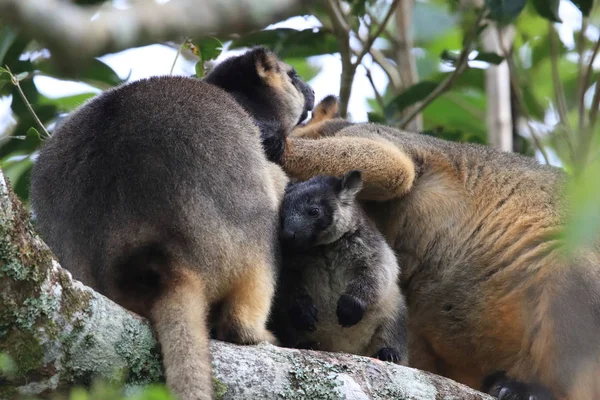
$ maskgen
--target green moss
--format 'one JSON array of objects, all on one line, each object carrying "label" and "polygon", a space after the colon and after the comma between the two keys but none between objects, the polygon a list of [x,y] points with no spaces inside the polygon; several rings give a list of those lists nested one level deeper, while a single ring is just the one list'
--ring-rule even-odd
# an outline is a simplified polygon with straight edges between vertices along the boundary
[{"label": "green moss", "polygon": [[40,369],[43,365],[44,352],[38,340],[32,333],[26,332],[13,331],[10,336],[4,339],[0,347],[0,352],[6,353],[14,362],[16,368],[15,377],[21,377],[25,376],[29,373]]},{"label": "green moss", "polygon": [[279,396],[285,399],[315,399],[334,400],[340,398],[336,389],[341,383],[336,379],[337,374],[347,372],[347,367],[328,363],[328,362],[316,359],[306,360],[301,364],[292,358],[293,369],[289,370],[291,387]]},{"label": "green moss", "polygon": [[213,383],[214,395],[217,400],[221,400],[228,390],[228,386],[222,382],[222,381],[215,377],[213,377]]},{"label": "green moss", "polygon": [[130,385],[142,385],[160,381],[163,379],[163,374],[160,355],[157,349],[157,344],[151,333],[148,329],[143,329],[142,325],[134,323],[133,321],[127,320],[120,340],[116,343],[115,350],[125,361],[128,367],[128,375],[126,383]]},{"label": "green moss", "polygon": [[8,399],[15,398],[18,394],[18,392],[16,388],[11,386],[4,386],[0,385],[0,399]]},{"label": "green moss", "polygon": [[69,277],[66,271],[63,270],[58,273],[58,279],[62,289],[61,315],[73,323],[77,323],[78,318],[76,318],[79,313],[89,314],[90,310],[90,301],[93,295],[88,291],[84,291],[74,288],[73,282]]}]

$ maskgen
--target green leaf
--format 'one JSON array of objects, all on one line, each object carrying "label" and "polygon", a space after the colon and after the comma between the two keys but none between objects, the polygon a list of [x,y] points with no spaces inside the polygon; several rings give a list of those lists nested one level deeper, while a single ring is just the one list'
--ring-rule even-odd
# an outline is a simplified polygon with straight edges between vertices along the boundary
[{"label": "green leaf", "polygon": [[426,81],[422,81],[405,90],[404,92],[394,98],[386,107],[385,114],[386,118],[391,119],[396,116],[408,107],[425,99],[438,86],[438,82]]},{"label": "green leaf", "polygon": [[6,84],[11,82],[11,76],[9,72],[5,69],[1,67],[0,68],[0,91]]},{"label": "green leaf", "polygon": [[452,52],[448,50],[444,50],[440,56],[441,60],[446,63],[452,66],[454,66],[459,59],[460,55],[456,52]]},{"label": "green leaf", "polygon": [[10,160],[10,156],[0,164],[5,174],[9,178],[14,191],[21,200],[27,201],[29,194],[30,175],[33,164],[33,162],[30,156],[19,157],[15,160]]},{"label": "green leaf", "polygon": [[485,0],[485,5],[489,8],[490,14],[490,18],[502,24],[510,23],[513,20],[521,13],[526,4],[526,0]]},{"label": "green leaf", "polygon": [[487,137],[486,112],[486,93],[483,88],[479,89],[471,87],[457,88],[455,86],[451,92],[447,92],[439,97],[426,108],[423,113],[424,128],[429,131],[432,135],[448,140],[466,142],[486,143]]},{"label": "green leaf", "polygon": [[197,78],[201,79],[203,78],[205,74],[205,71],[204,62],[201,60],[195,64],[195,74]]},{"label": "green leaf", "polygon": [[288,28],[280,28],[257,31],[231,42],[229,49],[247,47],[251,47],[257,45],[264,45],[272,50],[281,58],[290,57],[308,57],[318,55],[335,53],[339,51],[338,42],[331,33],[320,30],[307,29],[299,30]]},{"label": "green leaf", "polygon": [[97,95],[97,93],[89,92],[80,94],[55,98],[50,98],[40,95],[40,100],[38,104],[43,105],[54,105],[61,112],[66,112],[71,111],[83,104],[87,100]]},{"label": "green leaf", "polygon": [[558,12],[559,8],[560,0],[531,0],[532,4],[539,15],[553,22],[562,22],[559,16]]},{"label": "green leaf", "polygon": [[189,40],[186,44],[190,49],[195,54],[200,57],[203,62],[215,59],[220,55],[223,50],[223,46],[222,42],[218,39],[214,37],[207,37],[196,40],[194,39]]},{"label": "green leaf", "polygon": [[15,74],[15,79],[19,82],[23,80],[29,76],[29,72],[22,72],[16,75]]},{"label": "green leaf", "polygon": [[589,16],[594,4],[594,0],[570,0],[582,13],[585,16]]},{"label": "green leaf", "polygon": [[307,58],[296,57],[286,58],[282,60],[287,63],[293,67],[301,78],[306,82],[312,79],[320,72],[320,68],[310,65]]},{"label": "green leaf", "polygon": [[565,238],[569,249],[574,250],[584,245],[588,245],[593,243],[599,238],[600,218],[600,186],[597,184],[600,180],[600,158],[596,157],[596,160],[587,166],[578,178],[571,181],[568,193],[572,196],[572,204],[570,217],[565,228]]},{"label": "green leaf", "polygon": [[474,60],[483,61],[492,64],[497,65],[501,64],[504,60],[504,57],[492,52],[480,52],[474,59]]},{"label": "green leaf", "polygon": [[119,85],[124,82],[127,78],[121,79],[115,71],[106,64],[98,59],[94,59],[83,69],[73,74],[66,74],[59,71],[50,59],[45,59],[35,63],[34,67],[46,75],[57,78],[82,81],[98,88],[107,89],[114,86]]},{"label": "green leaf", "polygon": [[17,371],[16,366],[14,362],[10,356],[4,353],[0,353],[0,376],[4,376],[6,377],[11,376]]},{"label": "green leaf", "polygon": [[17,37],[16,31],[7,26],[2,26],[0,29],[0,65],[5,65],[4,58],[7,53]]}]

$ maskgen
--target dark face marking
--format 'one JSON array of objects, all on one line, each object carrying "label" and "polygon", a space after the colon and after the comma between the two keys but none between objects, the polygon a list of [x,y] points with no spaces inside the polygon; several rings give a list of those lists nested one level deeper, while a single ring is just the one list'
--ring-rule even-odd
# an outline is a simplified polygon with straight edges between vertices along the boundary
[{"label": "dark face marking", "polygon": [[334,215],[338,198],[338,194],[341,189],[341,180],[335,177],[317,176],[307,181],[291,184],[287,187],[282,206],[281,220],[282,224],[281,237],[284,248],[290,250],[300,250],[309,248],[315,245],[319,234],[329,228],[334,220]]},{"label": "dark face marking", "polygon": [[[278,75],[282,78],[291,80],[291,83],[304,98],[304,107],[299,118],[298,123],[307,118],[308,112],[314,108],[314,91],[309,85],[302,81],[294,70],[276,58],[273,53],[263,47],[255,47],[244,54],[226,59],[212,69],[203,80],[220,87],[233,95],[236,99],[255,119],[267,121],[272,120],[274,115],[278,115],[290,99],[286,98],[281,92],[272,87],[259,75],[258,68],[269,74]],[[289,72],[284,72],[289,68]]]}]

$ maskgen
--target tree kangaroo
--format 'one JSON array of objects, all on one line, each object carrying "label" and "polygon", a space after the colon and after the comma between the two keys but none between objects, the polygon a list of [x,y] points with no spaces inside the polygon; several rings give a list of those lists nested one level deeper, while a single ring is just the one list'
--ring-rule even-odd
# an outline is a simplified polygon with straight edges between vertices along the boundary
[{"label": "tree kangaroo", "polygon": [[211,306],[220,304],[215,330],[217,338],[242,344],[252,344],[275,339],[266,326],[275,286],[275,269],[278,256],[278,211],[287,180],[279,166],[268,161],[262,145],[272,159],[281,158],[280,149],[270,146],[270,140],[290,130],[304,118],[313,106],[314,93],[297,75],[293,69],[264,48],[255,48],[245,54],[222,61],[202,80],[185,77],[166,76],[140,80],[105,92],[85,104],[68,116],[42,148],[32,173],[31,199],[37,218],[37,229],[61,262],[75,277],[129,309],[150,319],[161,345],[167,384],[181,400],[211,399],[213,391],[209,347],[208,311]]},{"label": "tree kangaroo", "polygon": [[[456,143],[371,123],[353,124],[340,118],[307,125],[296,135],[280,139],[284,148],[283,168],[291,177],[304,180],[320,174],[339,176],[352,169],[363,170],[364,189],[359,195],[364,208],[397,253],[403,269],[401,283],[409,309],[409,359],[412,366],[446,376],[475,388],[488,388],[492,394],[523,399],[548,397],[543,388],[548,388],[556,399],[581,400],[600,399],[600,243],[580,250],[570,259],[565,256],[563,243],[557,235],[564,225],[569,207],[568,197],[562,195],[568,177],[561,169],[538,164],[534,159],[480,145]],[[320,137],[314,140],[301,137]]]},{"label": "tree kangaroo", "polygon": [[397,283],[401,271],[394,253],[381,234],[356,201],[356,195],[362,187],[361,171],[349,171],[344,177],[318,176],[288,186],[281,208],[282,232],[282,264],[275,298],[273,331],[284,345],[363,355],[397,363],[407,364],[406,305]]}]

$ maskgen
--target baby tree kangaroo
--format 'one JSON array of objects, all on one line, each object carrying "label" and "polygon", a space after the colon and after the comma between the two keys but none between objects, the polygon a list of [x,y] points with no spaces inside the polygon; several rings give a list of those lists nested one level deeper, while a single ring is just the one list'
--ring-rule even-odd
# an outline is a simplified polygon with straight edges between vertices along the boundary
[{"label": "baby tree kangaroo", "polygon": [[411,366],[440,374],[476,388],[482,388],[502,398],[587,400],[600,398],[600,349],[598,336],[600,332],[600,242],[567,257],[559,235],[566,220],[569,202],[562,192],[568,176],[560,169],[538,164],[534,159],[484,146],[451,142],[424,135],[405,132],[377,124],[355,124],[338,119],[306,125],[303,130],[312,126],[311,137],[326,136],[315,140],[297,137],[281,138],[285,148],[283,167],[293,178],[306,179],[322,174],[338,176],[351,169],[363,170],[364,189],[357,195],[364,209],[396,252],[403,268],[401,280],[409,311],[409,358]]},{"label": "baby tree kangaroo", "polygon": [[283,345],[370,356],[397,363],[407,363],[406,334],[406,307],[398,286],[399,268],[393,252],[377,229],[354,199],[362,186],[361,171],[350,171],[343,178],[320,176],[288,186],[281,210],[283,258],[275,304],[274,331],[279,334]]},{"label": "baby tree kangaroo", "polygon": [[269,140],[290,130],[304,118],[313,105],[313,91],[297,77],[293,69],[264,48],[255,48],[245,54],[225,60],[201,80],[191,78],[167,76],[140,80],[108,91],[91,100],[69,115],[45,144],[33,169],[31,193],[33,207],[37,215],[37,229],[65,267],[77,278],[125,307],[150,319],[161,345],[167,384],[181,400],[212,399],[212,385],[207,314],[212,305],[220,304],[215,330],[217,338],[243,344],[275,340],[265,327],[274,291],[276,259],[278,244],[278,210],[287,180],[280,168],[266,159],[263,144],[273,159],[279,158],[278,149],[269,146]]}]

